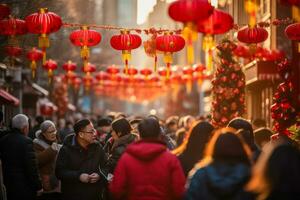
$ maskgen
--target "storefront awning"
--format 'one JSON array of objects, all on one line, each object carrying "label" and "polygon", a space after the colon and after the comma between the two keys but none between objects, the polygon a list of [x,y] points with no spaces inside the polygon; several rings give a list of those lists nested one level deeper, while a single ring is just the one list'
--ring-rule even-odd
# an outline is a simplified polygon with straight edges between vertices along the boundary
[{"label": "storefront awning", "polygon": [[0,89],[0,100],[1,104],[10,104],[16,106],[20,105],[19,104],[19,99],[18,99],[9,93],[2,89]]},{"label": "storefront awning", "polygon": [[49,94],[49,92],[47,90],[35,83],[32,83],[31,85],[33,89],[34,89],[38,92],[45,96],[48,96]]}]

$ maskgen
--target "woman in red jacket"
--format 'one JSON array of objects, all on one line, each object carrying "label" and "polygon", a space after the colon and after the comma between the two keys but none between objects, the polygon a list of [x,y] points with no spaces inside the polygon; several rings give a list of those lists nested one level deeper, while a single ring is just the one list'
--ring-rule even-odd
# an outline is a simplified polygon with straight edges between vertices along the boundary
[{"label": "woman in red jacket", "polygon": [[159,123],[153,118],[148,118],[143,120],[138,126],[138,130],[141,137],[141,140],[130,145],[128,147],[119,161],[114,173],[114,177],[110,185],[110,191],[114,199],[149,200],[149,199],[154,200],[182,199],[184,192],[185,177],[183,171],[177,158],[168,151],[165,144],[159,139],[160,135],[160,130]]}]

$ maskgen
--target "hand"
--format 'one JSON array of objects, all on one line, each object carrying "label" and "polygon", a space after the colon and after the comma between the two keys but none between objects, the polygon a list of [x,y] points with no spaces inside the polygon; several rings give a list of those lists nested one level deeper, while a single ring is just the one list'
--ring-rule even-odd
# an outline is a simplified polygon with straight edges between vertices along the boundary
[{"label": "hand", "polygon": [[51,148],[55,151],[59,151],[60,147],[60,145],[55,142],[53,142],[51,146]]},{"label": "hand", "polygon": [[109,173],[107,176],[107,180],[108,182],[112,182],[113,178],[113,174]]},{"label": "hand", "polygon": [[90,183],[96,183],[100,178],[100,177],[97,173],[93,173],[89,175],[90,181]]},{"label": "hand", "polygon": [[90,179],[88,174],[84,173],[80,175],[79,180],[84,183],[89,183]]}]

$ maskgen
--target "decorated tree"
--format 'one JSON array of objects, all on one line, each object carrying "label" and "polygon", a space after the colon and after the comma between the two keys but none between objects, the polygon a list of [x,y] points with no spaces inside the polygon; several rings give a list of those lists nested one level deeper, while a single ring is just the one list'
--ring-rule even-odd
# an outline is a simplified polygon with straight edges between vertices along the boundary
[{"label": "decorated tree", "polygon": [[217,46],[218,52],[218,59],[217,68],[215,72],[214,77],[212,81],[212,94],[213,98],[212,105],[212,121],[215,126],[220,127],[226,126],[229,121],[234,118],[243,115],[245,111],[245,76],[239,64],[233,56],[233,50],[237,47],[231,40],[225,39]]},{"label": "decorated tree", "polygon": [[67,84],[63,82],[63,80],[59,77],[57,77],[55,83],[54,82],[53,96],[52,94],[53,101],[58,108],[57,113],[58,117],[61,118],[65,117],[66,111],[67,113],[68,105],[68,97],[67,88]]},{"label": "decorated tree", "polygon": [[[278,70],[281,76],[284,81],[278,86],[277,90],[274,95],[273,99],[274,103],[271,107],[272,117],[274,120],[274,125],[273,130],[278,134],[283,134],[293,139],[299,139],[299,133],[300,121],[297,122],[297,112],[294,105],[293,96],[294,88],[292,82],[292,70],[290,64],[287,59],[286,59],[278,64]],[[299,112],[298,117],[299,119]]]}]

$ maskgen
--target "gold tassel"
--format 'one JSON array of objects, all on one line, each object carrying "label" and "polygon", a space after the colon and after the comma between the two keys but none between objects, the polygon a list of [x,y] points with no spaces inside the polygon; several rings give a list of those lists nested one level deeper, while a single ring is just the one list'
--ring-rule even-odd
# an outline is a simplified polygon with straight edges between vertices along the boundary
[{"label": "gold tassel", "polygon": [[213,68],[212,55],[212,50],[208,50],[208,52],[207,50],[205,54],[206,60],[207,71],[210,73],[212,73]]},{"label": "gold tassel", "polygon": [[39,36],[39,40],[38,44],[40,48],[48,48],[50,45],[49,39],[47,35],[46,34],[42,34]]},{"label": "gold tassel", "polygon": [[30,66],[32,71],[32,77],[34,80],[35,77],[37,65],[36,66],[36,61],[32,61]]},{"label": "gold tassel", "polygon": [[86,60],[90,57],[89,48],[86,46],[84,46],[81,48],[80,55],[82,59]]},{"label": "gold tassel", "polygon": [[186,86],[187,94],[191,94],[192,88],[192,81],[193,80],[189,79],[186,84]]},{"label": "gold tassel", "polygon": [[123,50],[122,53],[122,59],[125,63],[125,74],[128,75],[128,64],[130,59],[131,61],[131,54],[130,50]]},{"label": "gold tassel", "polygon": [[42,60],[43,66],[46,62],[46,50],[44,47],[42,50],[43,57]]},{"label": "gold tassel", "polygon": [[158,72],[157,71],[157,55],[155,53],[154,62],[154,73]]},{"label": "gold tassel", "polygon": [[213,48],[215,46],[214,39],[212,36],[213,35],[205,35],[203,39],[203,42],[202,47],[204,51],[208,51],[208,50]]},{"label": "gold tassel", "polygon": [[171,72],[171,68],[170,63],[167,63],[166,76],[166,81],[168,81],[170,77]]},{"label": "gold tassel", "polygon": [[193,41],[196,41],[198,37],[198,33],[197,33],[195,24],[190,22],[188,22],[185,26],[183,30],[183,36],[187,42],[187,56],[188,64],[193,64],[194,62],[194,56]]}]

